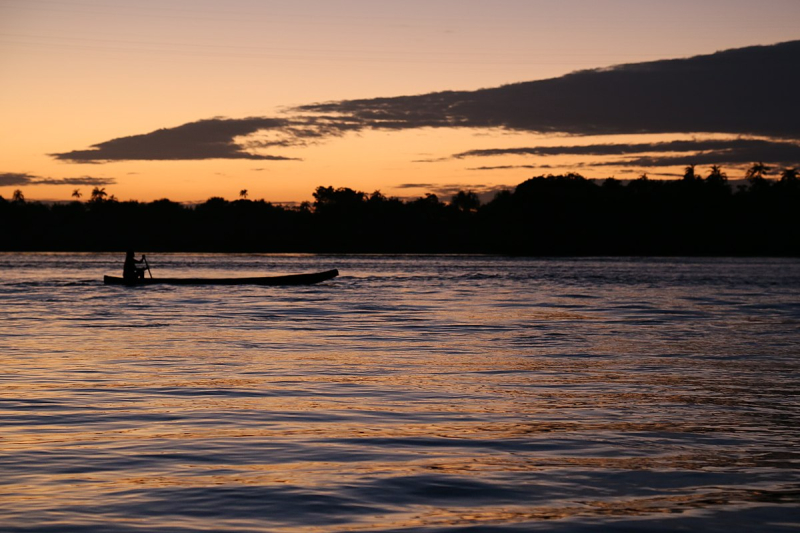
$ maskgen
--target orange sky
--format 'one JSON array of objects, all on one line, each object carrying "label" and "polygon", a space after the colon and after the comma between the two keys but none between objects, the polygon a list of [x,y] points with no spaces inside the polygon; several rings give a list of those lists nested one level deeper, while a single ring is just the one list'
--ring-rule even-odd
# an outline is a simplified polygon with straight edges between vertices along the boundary
[{"label": "orange sky", "polygon": [[[59,161],[48,154],[83,150],[98,143],[216,117],[236,118],[280,116],[288,107],[325,101],[419,94],[445,90],[471,90],[559,76],[582,69],[707,54],[726,49],[799,39],[800,3],[795,0],[726,1],[462,0],[385,2],[372,0],[259,1],[117,0],[0,0],[0,177],[0,195],[7,197],[20,188],[28,199],[68,199],[75,188],[87,196],[95,182],[120,199],[199,201],[214,195],[234,199],[243,188],[253,197],[279,202],[307,200],[317,185],[344,186],[396,196],[415,196],[456,186],[481,190],[514,185],[536,174],[576,169],[589,177],[634,177],[641,169],[607,167],[596,169],[574,167],[581,160],[567,155],[533,159],[517,155],[474,160],[448,157],[469,150],[565,144],[565,136],[486,129],[419,128],[400,131],[367,130],[324,139],[315,144],[268,150],[297,160],[212,159],[164,161],[118,161],[94,164]],[[570,139],[570,143],[670,141],[675,135],[628,136]],[[83,183],[35,184],[35,182],[86,177]],[[28,182],[13,183],[13,176],[27,176]],[[677,169],[646,170],[668,174]]]}]

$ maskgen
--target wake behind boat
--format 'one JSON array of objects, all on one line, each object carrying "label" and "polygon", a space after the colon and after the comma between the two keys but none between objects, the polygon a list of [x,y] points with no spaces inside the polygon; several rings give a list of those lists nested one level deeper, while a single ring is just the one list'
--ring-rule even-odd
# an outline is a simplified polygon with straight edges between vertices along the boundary
[{"label": "wake behind boat", "polygon": [[319,283],[336,277],[339,273],[337,269],[313,273],[258,277],[210,278],[164,278],[154,277],[129,280],[122,277],[104,275],[104,284],[134,286],[160,284],[183,285],[256,285],[269,286],[292,285],[307,285]]}]

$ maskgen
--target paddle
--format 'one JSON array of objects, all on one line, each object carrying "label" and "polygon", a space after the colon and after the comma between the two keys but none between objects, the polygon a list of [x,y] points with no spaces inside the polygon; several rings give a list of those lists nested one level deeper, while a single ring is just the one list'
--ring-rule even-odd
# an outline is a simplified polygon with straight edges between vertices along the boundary
[{"label": "paddle", "polygon": [[145,256],[143,254],[142,259],[145,262],[146,268],[149,274],[151,279],[153,278],[152,273],[150,269],[149,264],[147,261]]}]

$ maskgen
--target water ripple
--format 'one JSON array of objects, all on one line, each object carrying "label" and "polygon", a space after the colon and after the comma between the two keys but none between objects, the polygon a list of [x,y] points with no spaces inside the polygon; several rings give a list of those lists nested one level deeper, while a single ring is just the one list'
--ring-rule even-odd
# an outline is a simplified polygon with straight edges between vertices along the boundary
[{"label": "water ripple", "polygon": [[150,261],[160,275],[242,276],[340,269],[340,278],[313,287],[105,287],[101,276],[120,267],[116,254],[82,254],[68,264],[60,254],[0,254],[5,279],[0,284],[0,369],[0,521],[2,532],[339,532],[706,531],[795,531],[800,525],[800,396],[798,347],[800,315],[800,261],[789,259],[710,259],[642,258],[531,259],[482,256],[353,256],[165,254]]}]

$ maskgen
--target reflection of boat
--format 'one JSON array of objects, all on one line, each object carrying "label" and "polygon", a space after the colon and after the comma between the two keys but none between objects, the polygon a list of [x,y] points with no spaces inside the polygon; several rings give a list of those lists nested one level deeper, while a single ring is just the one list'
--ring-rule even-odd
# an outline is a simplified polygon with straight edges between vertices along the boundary
[{"label": "reflection of boat", "polygon": [[338,276],[338,270],[334,269],[326,271],[314,273],[277,276],[259,277],[220,278],[145,278],[130,282],[121,277],[109,276],[104,276],[104,283],[108,284],[133,286],[138,285],[166,284],[179,285],[240,285],[244,284],[272,286],[281,285],[304,285],[313,284],[328,280]]}]

